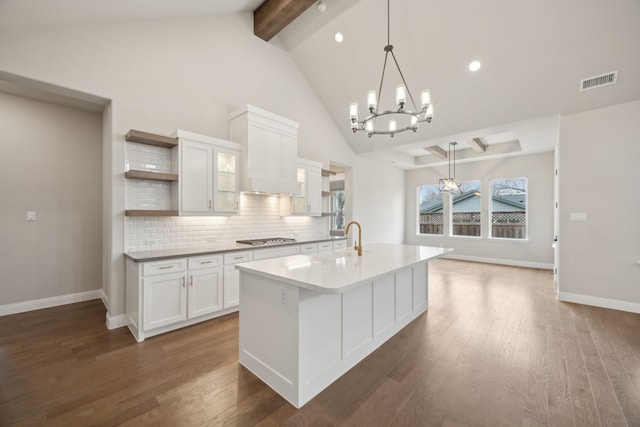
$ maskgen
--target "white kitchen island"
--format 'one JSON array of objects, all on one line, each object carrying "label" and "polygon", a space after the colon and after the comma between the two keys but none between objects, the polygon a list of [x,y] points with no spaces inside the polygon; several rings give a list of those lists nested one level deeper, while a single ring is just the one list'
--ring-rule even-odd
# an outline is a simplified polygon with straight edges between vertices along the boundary
[{"label": "white kitchen island", "polygon": [[428,261],[442,256],[452,250],[443,248],[390,244],[372,244],[364,247],[361,257],[352,249],[314,255],[298,255],[239,264],[235,267],[240,271],[239,361],[247,368],[297,408],[302,406],[426,310],[428,306]]}]

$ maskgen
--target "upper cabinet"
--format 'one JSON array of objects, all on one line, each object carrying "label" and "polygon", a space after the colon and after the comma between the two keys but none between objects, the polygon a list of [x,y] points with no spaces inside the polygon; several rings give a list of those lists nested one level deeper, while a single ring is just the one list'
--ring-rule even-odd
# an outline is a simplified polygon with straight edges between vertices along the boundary
[{"label": "upper cabinet", "polygon": [[293,194],[298,189],[296,168],[298,123],[250,105],[233,113],[229,116],[230,124],[230,139],[241,144],[242,158],[242,191]]},{"label": "upper cabinet", "polygon": [[235,143],[180,130],[177,132],[179,143],[179,152],[180,198],[179,203],[181,215],[208,215],[218,213],[236,213],[239,208],[239,170],[240,146]]},{"label": "upper cabinet", "polygon": [[297,159],[296,167],[297,187],[296,191],[289,197],[282,195],[280,196],[281,210],[281,216],[294,215],[320,216],[322,212],[322,163],[312,161],[303,159]]}]

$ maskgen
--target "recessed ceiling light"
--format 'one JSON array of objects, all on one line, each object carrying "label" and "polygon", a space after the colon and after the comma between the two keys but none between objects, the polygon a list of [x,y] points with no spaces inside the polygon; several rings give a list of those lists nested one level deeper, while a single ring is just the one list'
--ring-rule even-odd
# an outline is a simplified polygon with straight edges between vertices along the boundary
[{"label": "recessed ceiling light", "polygon": [[336,32],[334,38],[337,43],[342,43],[344,41],[344,37],[342,33],[340,32]]},{"label": "recessed ceiling light", "polygon": [[470,71],[474,72],[479,70],[481,67],[481,62],[477,60],[475,60],[471,62],[468,67]]},{"label": "recessed ceiling light", "polygon": [[326,2],[321,0],[317,2],[317,7],[320,12],[325,12],[327,7]]}]

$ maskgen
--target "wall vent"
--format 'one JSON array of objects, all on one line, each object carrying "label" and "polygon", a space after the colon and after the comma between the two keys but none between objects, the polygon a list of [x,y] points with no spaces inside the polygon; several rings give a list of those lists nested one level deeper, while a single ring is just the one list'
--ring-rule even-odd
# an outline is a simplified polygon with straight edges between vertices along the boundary
[{"label": "wall vent", "polygon": [[611,85],[617,83],[618,71],[615,71],[604,74],[580,80],[580,91],[583,91],[600,87]]}]

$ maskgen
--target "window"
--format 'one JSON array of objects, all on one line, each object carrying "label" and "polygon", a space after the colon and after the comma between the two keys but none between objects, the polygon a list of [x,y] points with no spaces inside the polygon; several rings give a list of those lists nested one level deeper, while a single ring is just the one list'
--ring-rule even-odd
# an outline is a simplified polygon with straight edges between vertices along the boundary
[{"label": "window", "polygon": [[521,177],[519,178],[491,179],[490,183],[490,189],[491,199],[490,203],[491,221],[491,237],[495,238],[514,239],[527,239],[527,177]]},{"label": "window", "polygon": [[462,192],[458,194],[452,195],[451,200],[451,236],[466,236],[481,237],[481,182],[478,180],[464,182],[461,186]]},{"label": "window", "polygon": [[419,235],[443,235],[443,203],[442,194],[439,190],[439,185],[426,185],[418,186],[418,193],[417,197],[418,203],[418,223],[417,230]]}]

